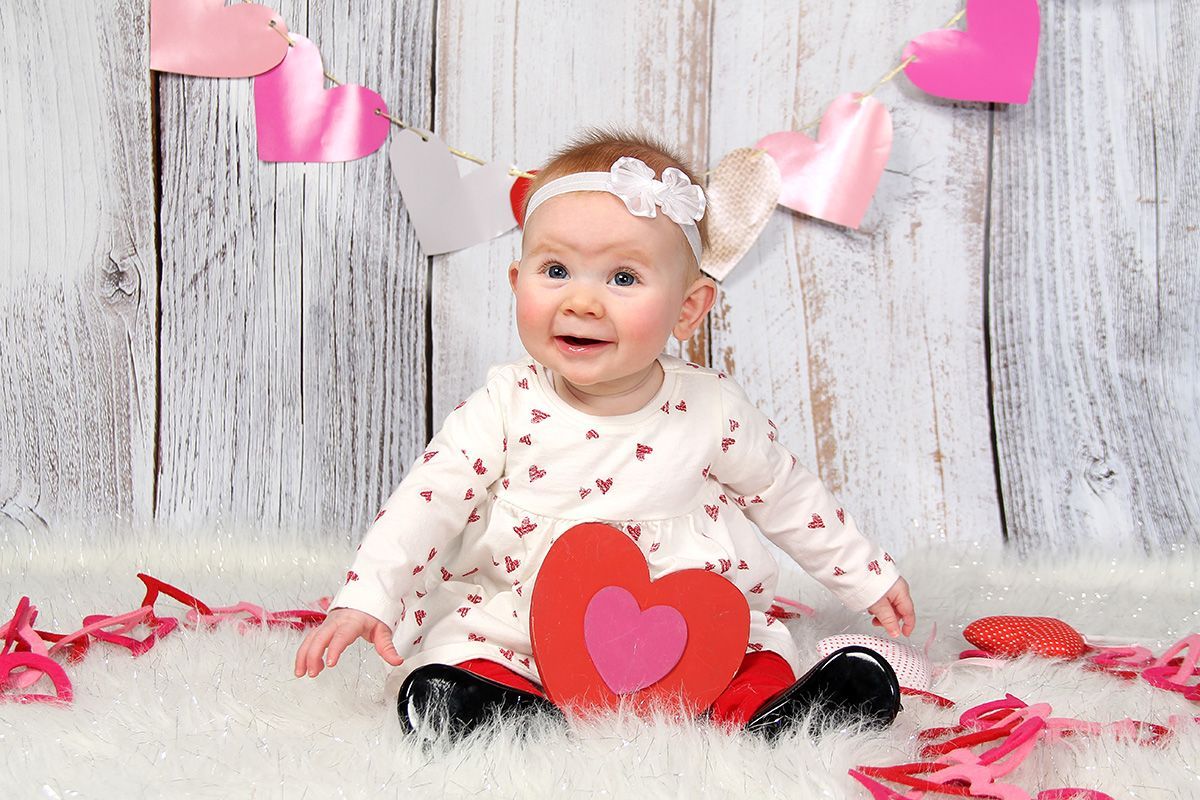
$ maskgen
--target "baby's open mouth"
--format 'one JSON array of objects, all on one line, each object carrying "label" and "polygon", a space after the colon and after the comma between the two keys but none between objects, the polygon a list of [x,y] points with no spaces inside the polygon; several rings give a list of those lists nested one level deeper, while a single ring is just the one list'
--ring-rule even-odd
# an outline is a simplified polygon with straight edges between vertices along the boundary
[{"label": "baby's open mouth", "polygon": [[561,336],[560,339],[573,346],[585,346],[594,344],[607,343],[603,340],[600,340],[570,336]]}]

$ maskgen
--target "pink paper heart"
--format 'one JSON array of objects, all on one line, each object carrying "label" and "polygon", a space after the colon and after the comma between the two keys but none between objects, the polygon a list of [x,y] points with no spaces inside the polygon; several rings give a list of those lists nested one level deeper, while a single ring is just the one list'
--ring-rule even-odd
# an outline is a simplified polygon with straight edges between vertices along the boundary
[{"label": "pink paper heart", "polygon": [[295,45],[279,65],[254,79],[255,113],[259,159],[271,162],[343,162],[363,157],[377,150],[387,138],[391,122],[385,117],[388,108],[380,95],[364,86],[344,85],[324,89],[324,69],[320,53],[312,42],[301,36],[292,34]]},{"label": "pink paper heart", "polygon": [[860,100],[860,94],[846,94],[834,99],[821,119],[817,141],[794,130],[767,135],[757,143],[757,147],[767,151],[778,164],[783,180],[779,203],[807,215],[852,228],[859,226],[876,188],[890,153],[893,135],[890,115],[885,106],[870,97]]},{"label": "pink paper heart", "polygon": [[929,94],[952,99],[1004,103],[1027,103],[1036,66],[1040,32],[1040,15],[1037,0],[968,0],[966,7],[967,30],[934,30],[916,37],[905,48],[903,56],[917,58],[905,68],[905,74],[916,85]]},{"label": "pink paper heart", "polygon": [[605,684],[616,694],[630,694],[653,684],[666,675],[681,659],[687,640],[687,625],[681,613],[671,606],[659,605],[642,611],[633,595],[621,586],[608,586],[598,591],[587,606],[584,619],[584,637],[588,653]]},{"label": "pink paper heart", "polygon": [[263,73],[280,63],[287,52],[286,25],[274,10],[260,5],[239,3],[227,7],[225,0],[150,0],[150,68],[159,71],[210,77],[247,77]]}]

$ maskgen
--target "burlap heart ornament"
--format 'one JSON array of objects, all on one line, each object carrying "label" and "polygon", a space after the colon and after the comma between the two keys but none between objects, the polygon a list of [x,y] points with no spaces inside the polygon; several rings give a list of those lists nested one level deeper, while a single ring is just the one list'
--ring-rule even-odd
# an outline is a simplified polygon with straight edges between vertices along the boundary
[{"label": "burlap heart ornament", "polygon": [[782,184],[780,171],[774,159],[764,152],[753,148],[739,148],[731,151],[723,158],[711,175],[706,191],[709,245],[702,257],[701,270],[716,280],[723,280],[745,255],[760,235],[779,199]]}]

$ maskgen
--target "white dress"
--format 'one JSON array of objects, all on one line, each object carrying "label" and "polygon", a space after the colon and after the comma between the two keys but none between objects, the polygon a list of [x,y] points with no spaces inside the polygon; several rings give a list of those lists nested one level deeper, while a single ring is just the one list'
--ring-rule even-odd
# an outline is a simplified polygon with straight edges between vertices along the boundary
[{"label": "white dress", "polygon": [[741,386],[724,374],[662,353],[664,381],[656,397],[639,411],[619,416],[592,416],[569,405],[556,394],[549,371],[529,356],[489,369],[486,384],[456,408],[380,511],[332,605],[363,610],[392,627],[397,649],[405,659],[388,683],[427,663],[455,664],[473,658],[491,659],[540,684],[529,636],[529,605],[537,571],[555,537],[580,522],[601,521],[623,530],[645,554],[652,579],[683,569],[708,569],[728,578],[743,592],[751,610],[749,650],[778,652],[799,675],[798,651],[787,629],[765,613],[772,603],[779,568],[754,526],[833,592],[849,608],[860,611],[882,597],[899,575],[892,558],[866,539],[823,484],[777,441],[776,426],[749,401]]}]

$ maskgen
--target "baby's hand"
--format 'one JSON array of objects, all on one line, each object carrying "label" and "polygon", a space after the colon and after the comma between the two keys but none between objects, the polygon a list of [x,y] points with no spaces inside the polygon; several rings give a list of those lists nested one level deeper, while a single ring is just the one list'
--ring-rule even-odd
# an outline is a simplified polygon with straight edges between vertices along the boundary
[{"label": "baby's hand", "polygon": [[[866,609],[874,616],[873,625],[883,627],[893,638],[902,632],[907,638],[915,628],[915,612],[908,585],[904,578],[899,578],[881,599]],[[903,623],[902,629],[899,623]]]},{"label": "baby's hand", "polygon": [[[295,677],[303,677],[306,673],[311,677],[317,676],[325,666],[334,667],[342,651],[356,639],[360,637],[373,643],[381,658],[393,666],[399,666],[403,661],[396,650],[392,641],[392,631],[385,623],[367,613],[347,608],[340,608],[330,611],[322,624],[307,635],[297,652],[295,662]],[[323,658],[328,647],[328,659]]]}]

